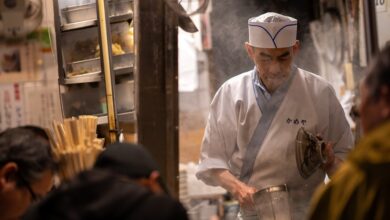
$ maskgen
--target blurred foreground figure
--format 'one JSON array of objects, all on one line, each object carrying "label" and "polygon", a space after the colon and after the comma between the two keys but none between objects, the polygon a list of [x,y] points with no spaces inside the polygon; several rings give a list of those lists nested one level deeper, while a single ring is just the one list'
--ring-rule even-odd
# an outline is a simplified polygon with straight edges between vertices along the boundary
[{"label": "blurred foreground figure", "polygon": [[50,219],[63,220],[131,220],[142,219],[149,220],[160,219],[165,220],[180,219],[187,219],[186,212],[179,202],[166,195],[154,193],[147,188],[140,185],[136,182],[120,175],[115,174],[102,170],[96,169],[81,173],[74,179],[67,183],[62,184],[60,188],[50,194],[40,203],[33,207],[23,219],[32,220]]},{"label": "blurred foreground figure", "polygon": [[34,202],[42,198],[47,192],[51,190],[53,181],[53,174],[56,168],[55,162],[53,158],[48,137],[44,130],[38,127],[30,126],[25,126],[8,129],[0,133],[0,219],[3,220],[20,218],[28,207]]},{"label": "blurred foreground figure", "polygon": [[113,143],[115,144],[108,145],[105,151],[102,152],[98,157],[95,163],[95,168],[104,169],[117,174],[122,175],[130,179],[135,181],[139,184],[147,188],[153,192],[158,194],[163,193],[169,194],[168,190],[160,175],[158,166],[156,162],[147,150],[143,146],[127,143]]},{"label": "blurred foreground figure", "polygon": [[357,220],[372,219],[379,220],[390,219],[390,107],[390,45],[388,45],[378,56],[368,69],[368,73],[361,83],[360,88],[361,95],[360,114],[362,125],[365,135],[356,148],[349,156],[347,161],[340,169],[329,183],[318,190],[313,200],[311,212],[309,218],[315,220],[327,219],[338,220],[352,219]]}]

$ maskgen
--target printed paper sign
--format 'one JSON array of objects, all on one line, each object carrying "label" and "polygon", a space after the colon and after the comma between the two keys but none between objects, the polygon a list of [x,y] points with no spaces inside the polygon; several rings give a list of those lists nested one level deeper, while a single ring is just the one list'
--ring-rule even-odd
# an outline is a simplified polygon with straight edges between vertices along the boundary
[{"label": "printed paper sign", "polygon": [[387,11],[387,0],[375,0],[376,11],[378,12],[382,12]]}]

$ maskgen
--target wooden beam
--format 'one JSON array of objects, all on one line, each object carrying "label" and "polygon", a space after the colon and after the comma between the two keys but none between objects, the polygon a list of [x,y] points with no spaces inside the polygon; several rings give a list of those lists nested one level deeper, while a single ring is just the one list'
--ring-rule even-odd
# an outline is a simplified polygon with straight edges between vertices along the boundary
[{"label": "wooden beam", "polygon": [[135,62],[135,86],[138,142],[148,148],[159,164],[161,168],[161,173],[168,186],[174,195],[178,196],[178,84],[178,74],[177,17],[169,8],[163,0],[134,0],[135,39],[136,43],[135,50],[136,57]]}]

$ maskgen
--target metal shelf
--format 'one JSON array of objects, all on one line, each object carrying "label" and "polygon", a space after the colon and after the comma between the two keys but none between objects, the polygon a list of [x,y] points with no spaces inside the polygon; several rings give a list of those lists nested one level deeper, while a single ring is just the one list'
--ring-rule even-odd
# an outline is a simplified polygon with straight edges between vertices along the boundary
[{"label": "metal shelf", "polygon": [[[130,111],[130,112],[119,113],[117,114],[117,118],[119,122],[134,122],[135,120],[135,113],[134,111]],[[97,115],[98,117],[98,124],[106,124],[108,123],[108,119],[107,115]]]},{"label": "metal shelf", "polygon": [[97,82],[101,81],[102,77],[101,72],[96,72],[94,73],[90,73],[78,76],[71,77],[69,78],[65,78],[63,84],[77,84],[84,83]]},{"label": "metal shelf", "polygon": [[[65,85],[74,84],[89,83],[94,82],[98,82],[102,80],[104,78],[103,77],[100,70],[99,72],[90,73],[72,77],[68,78],[65,78],[63,84]],[[131,76],[131,75],[133,72],[133,67],[127,67],[123,68],[119,68],[114,70],[116,76],[118,76],[128,74]]]},{"label": "metal shelf", "polygon": [[[85,20],[87,21],[83,21],[74,23],[70,23],[61,25],[61,31],[66,32],[66,31],[70,31],[80,29],[96,26],[98,21],[96,20]],[[116,23],[120,22],[127,21],[133,18],[133,13],[129,13],[127,14],[115,16],[110,17],[110,22],[112,23]]]}]

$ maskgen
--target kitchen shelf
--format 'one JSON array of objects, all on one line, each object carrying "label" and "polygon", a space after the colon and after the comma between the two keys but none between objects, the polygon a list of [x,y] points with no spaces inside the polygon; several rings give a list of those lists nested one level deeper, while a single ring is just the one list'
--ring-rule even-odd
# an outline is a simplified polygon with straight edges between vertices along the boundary
[{"label": "kitchen shelf", "polygon": [[63,84],[77,84],[84,83],[97,82],[101,81],[102,77],[100,70],[99,72],[90,73],[86,74],[84,74],[77,76],[66,78],[64,80]]},{"label": "kitchen shelf", "polygon": [[[133,111],[128,111],[130,112],[118,113],[117,116],[118,121],[123,122],[134,122],[135,120],[135,112]],[[107,115],[97,115],[98,117],[98,124],[106,124],[108,123],[108,119]]]},{"label": "kitchen shelf", "polygon": [[99,33],[99,24],[96,3],[91,3],[80,5],[76,4],[74,0],[67,2],[60,0],[53,0],[56,39],[58,67],[61,102],[64,118],[86,114],[98,116],[98,124],[108,124],[107,111],[107,106],[104,108],[103,100],[106,100],[106,96],[103,65],[102,65],[99,48],[101,48],[101,34],[105,34],[107,38],[111,41],[112,50],[110,56],[110,77],[116,79],[111,82],[112,89],[115,95],[116,112],[115,117],[118,122],[131,122],[135,121],[134,105],[134,78],[133,74],[134,68],[134,54],[132,53],[134,45],[130,41],[134,37],[131,23],[134,17],[132,10],[133,1],[129,0],[106,1],[104,5],[108,24],[106,33]]},{"label": "kitchen shelf", "polygon": [[[72,84],[88,83],[95,82],[100,82],[103,78],[103,77],[100,70],[99,72],[89,73],[78,76],[71,77],[67,78],[65,78],[63,84],[67,85]],[[114,70],[116,76],[124,75],[127,74],[132,75],[133,71],[133,67],[126,67],[124,68],[119,68]]]},{"label": "kitchen shelf", "polygon": [[[70,31],[80,29],[96,26],[98,21],[96,19],[94,20],[88,20],[79,22],[63,24],[61,27],[61,31],[66,32],[66,31]],[[115,16],[110,17],[110,22],[112,23],[116,23],[120,22],[127,21],[133,18],[133,13],[127,13],[127,14]]]}]

